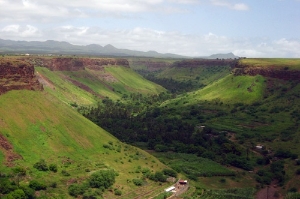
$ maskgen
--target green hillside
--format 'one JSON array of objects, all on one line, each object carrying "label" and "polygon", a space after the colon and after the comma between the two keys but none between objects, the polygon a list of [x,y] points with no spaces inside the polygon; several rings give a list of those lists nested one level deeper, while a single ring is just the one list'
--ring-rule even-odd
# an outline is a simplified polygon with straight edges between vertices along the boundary
[{"label": "green hillside", "polygon": [[104,98],[107,97],[114,100],[121,99],[123,95],[129,95],[132,93],[140,93],[144,95],[153,95],[165,91],[164,88],[142,77],[129,68],[121,66],[112,66],[110,67],[105,67],[104,70],[91,70],[87,68],[85,70],[73,71],[50,71],[49,69],[42,67],[36,67],[36,71],[43,77],[47,83],[43,85],[47,91],[53,94],[66,103],[70,104],[91,105]]},{"label": "green hillside", "polygon": [[261,76],[235,76],[230,74],[223,78],[217,80],[202,89],[182,95],[175,99],[164,102],[162,105],[163,106],[170,104],[183,105],[190,105],[199,103],[199,101],[208,101],[217,100],[221,101],[225,103],[230,103],[232,104],[241,102],[248,104],[262,99],[264,95],[264,90],[266,86],[265,78]]},{"label": "green hillside", "polygon": [[[142,173],[136,170],[146,169],[153,172],[162,170],[165,166],[152,156],[141,150],[131,146],[122,143],[114,137],[79,114],[69,106],[63,103],[54,96],[44,91],[42,92],[25,91],[12,91],[0,96],[0,123],[1,143],[0,168],[2,175],[12,173],[12,168],[22,168],[26,171],[26,175],[19,178],[21,185],[26,185],[34,179],[44,183],[48,188],[44,191],[40,191],[38,195],[44,195],[48,198],[68,198],[68,186],[73,183],[81,183],[93,173],[99,170],[114,169],[118,174],[113,188],[121,190],[123,198],[132,198],[147,192],[154,194],[163,190],[158,183],[151,181],[141,190],[131,182],[134,179],[142,179]],[[43,159],[49,164],[57,164],[58,172],[44,171],[39,171],[32,166],[39,161]],[[104,192],[105,199],[114,197],[113,192]],[[9,159],[13,154],[17,157],[15,161]],[[11,144],[13,148],[6,147],[3,143],[7,143]],[[49,186],[56,182],[56,188]]]}]

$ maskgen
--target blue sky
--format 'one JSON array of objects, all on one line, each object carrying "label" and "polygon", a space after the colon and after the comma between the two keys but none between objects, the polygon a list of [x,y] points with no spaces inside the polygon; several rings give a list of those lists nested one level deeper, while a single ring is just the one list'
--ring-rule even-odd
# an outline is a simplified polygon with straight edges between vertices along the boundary
[{"label": "blue sky", "polygon": [[0,0],[0,39],[35,41],[55,40],[68,42],[79,45],[96,44],[104,45],[111,44],[118,48],[122,48],[145,51],[154,50],[161,53],[173,53],[190,56],[203,56],[218,53],[227,53],[232,52],[238,56],[255,57],[300,57],[300,0],[71,0]]}]

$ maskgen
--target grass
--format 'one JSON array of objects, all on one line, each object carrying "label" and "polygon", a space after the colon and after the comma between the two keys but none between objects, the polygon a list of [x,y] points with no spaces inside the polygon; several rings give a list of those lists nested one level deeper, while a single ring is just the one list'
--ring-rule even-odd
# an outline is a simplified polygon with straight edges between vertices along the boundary
[{"label": "grass", "polygon": [[179,105],[177,104],[186,105],[196,104],[202,101],[211,101],[215,100],[225,102],[223,103],[228,103],[232,104],[241,102],[249,104],[262,99],[263,97],[265,86],[266,88],[265,82],[265,78],[261,76],[241,76],[227,75],[227,76],[212,83],[202,89],[182,95],[176,99],[164,102],[162,105],[163,106],[170,104]]},{"label": "grass", "polygon": [[[285,69],[285,68],[289,70],[300,70],[300,59],[280,58],[252,58],[248,59],[242,59],[239,61],[240,65],[244,66],[245,67],[270,67],[276,69]],[[287,67],[289,68],[286,68]]]},{"label": "grass", "polygon": [[144,94],[157,94],[166,90],[162,87],[157,85],[156,84],[145,79],[140,75],[133,71],[132,69],[124,67],[105,67],[105,71],[115,77],[118,81],[114,82],[111,83],[111,85],[122,92],[138,92]]},{"label": "grass", "polygon": [[[79,105],[87,106],[96,104],[101,98],[108,97],[114,100],[121,99],[123,94],[137,93],[138,92],[147,95],[155,95],[166,90],[160,86],[145,79],[130,69],[122,66],[111,66],[109,67],[105,67],[105,70],[93,70],[87,69],[79,71],[50,71],[49,69],[42,67],[36,67],[37,72],[51,81],[52,86],[44,86],[47,91],[66,103],[71,104],[75,103]],[[68,78],[76,81],[89,88],[91,92],[85,90],[73,84]],[[96,96],[97,94],[101,96]]]},{"label": "grass", "polygon": [[56,96],[57,98],[66,103],[69,104],[76,102],[78,104],[85,105],[89,105],[94,104],[99,100],[95,96],[88,92],[84,90],[79,88],[71,83],[71,82],[64,79],[60,76],[61,72],[57,71],[51,71],[48,69],[44,67],[35,67],[36,71],[44,76],[51,81],[50,84],[53,83],[53,88],[50,86],[44,86],[44,89],[48,92]]},{"label": "grass", "polygon": [[[114,137],[85,118],[70,107],[60,101],[54,96],[46,92],[20,91],[11,91],[0,96],[0,133],[6,137],[13,146],[13,151],[21,155],[23,159],[14,162],[15,166],[25,167],[27,171],[27,175],[21,182],[21,184],[27,184],[30,179],[39,179],[44,181],[48,185],[56,181],[58,188],[54,189],[48,189],[40,194],[50,197],[54,197],[58,195],[68,198],[67,192],[68,182],[72,179],[82,181],[95,171],[108,168],[113,169],[119,173],[115,185],[122,187],[122,193],[125,194],[137,189],[133,184],[127,182],[128,179],[141,178],[142,173],[135,173],[137,167],[147,168],[154,172],[167,168],[154,157],[139,149],[122,143]],[[33,164],[41,159],[45,159],[48,164],[53,163],[58,165],[58,172],[41,172],[33,168]],[[142,187],[148,192],[154,189],[160,189],[160,185],[155,183],[150,186]],[[10,172],[10,168],[0,164],[0,171]],[[71,176],[63,176],[60,172],[65,169]],[[113,198],[112,192],[106,193],[107,198]],[[4,161],[3,155],[0,151],[0,161]],[[110,148],[103,147],[110,144]],[[90,172],[85,172],[87,168]]]}]

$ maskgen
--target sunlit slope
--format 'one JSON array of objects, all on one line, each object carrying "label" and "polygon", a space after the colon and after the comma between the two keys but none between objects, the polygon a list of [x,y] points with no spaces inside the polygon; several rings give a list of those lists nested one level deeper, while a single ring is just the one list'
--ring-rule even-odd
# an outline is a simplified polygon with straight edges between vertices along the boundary
[{"label": "sunlit slope", "polygon": [[171,78],[178,81],[195,80],[200,83],[207,85],[214,81],[219,79],[229,74],[231,69],[230,70],[230,66],[221,66],[223,65],[217,66],[204,66],[200,65],[197,67],[190,67],[192,68],[186,67],[170,67],[163,70],[155,76],[159,78]]},{"label": "sunlit slope", "polygon": [[35,67],[36,72],[37,76],[42,75],[44,85],[44,89],[48,92],[54,95],[59,99],[64,102],[68,104],[75,103],[83,105],[88,105],[96,103],[97,99],[97,97],[91,93],[80,88],[64,78],[63,74],[60,73],[62,72],[56,71],[51,71],[47,68],[43,67]]},{"label": "sunlit slope", "polygon": [[235,76],[231,74],[225,77],[218,80],[197,91],[188,93],[180,96],[176,99],[165,102],[163,105],[169,104],[174,104],[174,103],[178,105],[183,104],[189,105],[190,104],[195,104],[200,101],[208,100],[209,101],[213,100],[217,100],[228,103],[237,103],[242,102],[247,104],[254,102],[263,98],[264,91],[265,87],[265,79],[261,76]]},{"label": "sunlit slope", "polygon": [[120,99],[124,94],[139,93],[146,95],[153,95],[165,91],[164,88],[152,82],[147,80],[132,70],[132,69],[121,66],[112,66],[110,67],[104,67],[104,70],[91,70],[87,68],[85,70],[73,71],[50,71],[49,69],[41,67],[36,67],[37,72],[50,82],[48,85],[44,85],[45,89],[56,96],[61,100],[69,104],[89,105],[94,104],[98,101],[106,97],[108,97],[114,100]]},{"label": "sunlit slope", "polygon": [[[136,148],[122,143],[110,134],[79,114],[78,112],[46,92],[20,91],[12,91],[0,96],[0,134],[4,136],[13,147],[12,151],[16,154],[19,154],[22,158],[12,162],[7,162],[6,157],[7,151],[0,147],[0,170],[9,172],[9,168],[5,166],[8,163],[26,168],[28,174],[30,179],[43,179],[48,185],[52,182],[57,182],[59,189],[45,191],[52,196],[59,193],[67,194],[67,183],[69,179],[79,178],[83,179],[87,177],[94,171],[105,168],[114,169],[119,173],[116,183],[123,186],[122,193],[131,192],[133,184],[128,184],[127,179],[132,179],[143,176],[134,172],[139,165],[142,168],[148,168],[154,171],[161,170],[164,166],[156,159],[145,152]],[[47,172],[40,172],[33,168],[33,164],[41,159],[45,159],[48,164],[53,163],[58,165],[59,170],[57,173]],[[61,170],[65,170],[71,175],[67,177],[61,174]],[[29,183],[27,177],[22,183]],[[85,172],[88,169],[90,173]]]},{"label": "sunlit slope", "polygon": [[147,80],[140,75],[133,71],[132,69],[123,67],[106,67],[105,70],[107,72],[117,79],[119,81],[112,82],[110,85],[114,87],[116,91],[121,91],[121,93],[136,92],[138,92],[144,94],[157,94],[166,90],[162,87],[148,80]]}]

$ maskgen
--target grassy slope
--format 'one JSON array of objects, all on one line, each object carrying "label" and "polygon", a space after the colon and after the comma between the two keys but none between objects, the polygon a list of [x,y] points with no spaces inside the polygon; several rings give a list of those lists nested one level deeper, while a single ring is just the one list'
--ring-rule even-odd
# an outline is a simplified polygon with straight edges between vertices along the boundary
[{"label": "grassy slope", "polygon": [[138,92],[144,94],[157,94],[166,90],[162,87],[157,85],[156,84],[145,79],[140,75],[133,71],[132,69],[123,67],[106,67],[105,70],[112,75],[119,81],[112,83],[111,84],[111,85],[122,92]]},{"label": "grassy slope", "polygon": [[[157,94],[166,90],[162,87],[145,79],[130,69],[120,66],[116,67],[106,67],[104,71],[97,71],[88,69],[80,71],[51,71],[45,68],[40,67],[36,67],[36,69],[39,73],[43,75],[53,82],[55,89],[53,89],[46,87],[47,91],[53,94],[61,100],[65,102],[70,104],[75,102],[81,105],[89,105],[94,104],[100,99],[88,92],[74,85],[70,81],[66,80],[64,76],[66,76],[83,84],[87,86],[95,92],[100,95],[104,97],[108,97],[114,100],[120,99],[123,94],[137,93],[138,92],[144,94]],[[104,79],[109,76],[110,80]]]},{"label": "grassy slope", "polygon": [[248,104],[254,102],[263,98],[263,95],[265,86],[265,82],[263,77],[259,76],[239,76],[227,75],[227,76],[212,83],[200,90],[182,95],[175,99],[164,102],[162,106],[170,104],[170,105],[174,104],[178,105],[183,104],[187,105],[196,104],[202,101],[209,100],[207,101],[215,100],[219,100],[228,103],[237,103],[242,102]]},{"label": "grassy slope", "polygon": [[[85,179],[89,174],[84,169],[90,169],[91,173],[102,168],[110,168],[114,169],[120,174],[117,178],[116,184],[122,187],[123,194],[130,193],[137,188],[131,183],[127,183],[127,179],[131,179],[141,177],[141,173],[135,173],[136,168],[139,166],[153,170],[161,170],[164,166],[157,159],[143,151],[131,146],[122,143],[112,136],[76,112],[76,111],[62,103],[52,95],[46,92],[20,91],[12,91],[0,96],[0,133],[4,135],[14,146],[14,151],[22,156],[23,160],[16,161],[15,164],[27,168],[27,177],[20,183],[28,183],[29,179],[33,178],[45,181],[48,185],[52,182],[57,182],[59,188],[55,189],[48,189],[46,193],[48,197],[61,194],[66,196],[67,182],[71,179]],[[59,169],[59,173],[45,172],[39,172],[33,168],[33,164],[42,158],[49,163],[56,163]],[[105,149],[102,144],[108,144],[108,142],[113,142],[114,150]],[[68,177],[62,176],[60,173],[63,168],[72,175]],[[149,185],[150,190],[157,189],[158,183]],[[0,171],[9,171],[10,169],[1,164]],[[62,163],[67,160],[71,160],[71,165],[66,166]],[[0,160],[4,162],[3,155],[0,151]],[[106,193],[106,197],[111,198],[110,193]],[[116,149],[120,149],[119,153]]]},{"label": "grassy slope", "polygon": [[205,85],[207,85],[214,81],[219,79],[227,75],[230,71],[230,67],[228,66],[216,66],[204,67],[200,66],[196,68],[172,67],[167,68],[159,73],[157,75],[158,78],[172,78],[179,81],[194,80],[199,77],[199,82]]},{"label": "grassy slope", "polygon": [[49,79],[55,88],[54,89],[48,86],[44,86],[45,90],[50,93],[53,94],[59,99],[64,102],[68,104],[76,102],[78,104],[84,105],[88,105],[96,103],[97,99],[97,98],[90,93],[77,87],[70,82],[61,78],[60,73],[61,72],[55,71],[51,71],[48,69],[44,67],[35,67],[36,71]]}]

